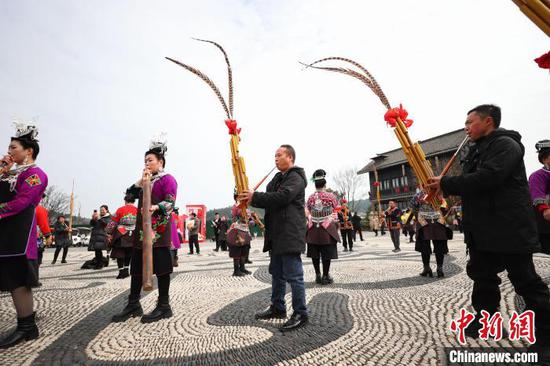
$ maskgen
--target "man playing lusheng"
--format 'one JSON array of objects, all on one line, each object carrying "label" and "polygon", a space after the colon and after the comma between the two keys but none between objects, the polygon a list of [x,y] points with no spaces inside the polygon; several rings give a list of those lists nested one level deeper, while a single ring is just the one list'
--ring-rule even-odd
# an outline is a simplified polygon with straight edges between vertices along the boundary
[{"label": "man playing lusheng", "polygon": [[475,319],[465,331],[468,336],[477,339],[482,309],[492,314],[498,310],[501,297],[499,287],[501,281],[497,273],[506,270],[517,294],[523,297],[527,310],[533,310],[535,314],[535,324],[536,344],[546,356],[550,342],[550,295],[548,287],[536,272],[532,254],[540,249],[523,159],[524,150],[519,133],[499,128],[501,117],[500,108],[494,105],[481,105],[468,112],[465,128],[469,137],[474,143],[465,159],[462,175],[450,177],[435,177],[430,180],[430,187],[442,190],[445,195],[461,195],[463,204],[463,221],[464,233],[470,257],[466,267],[468,276],[474,281],[472,293],[472,304],[477,314]]}]

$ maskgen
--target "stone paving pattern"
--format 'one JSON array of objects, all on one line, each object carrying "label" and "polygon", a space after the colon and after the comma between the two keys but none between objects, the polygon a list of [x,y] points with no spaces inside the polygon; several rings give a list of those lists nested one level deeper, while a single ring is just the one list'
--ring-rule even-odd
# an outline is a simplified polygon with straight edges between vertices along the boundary
[{"label": "stone paving pattern", "polygon": [[[317,285],[310,260],[303,255],[310,325],[294,332],[283,334],[277,329],[284,320],[256,321],[252,315],[270,303],[270,276],[267,270],[269,259],[261,250],[262,244],[259,239],[253,242],[251,254],[253,276],[231,277],[232,263],[225,252],[212,252],[213,242],[203,243],[201,255],[187,256],[185,247],[180,252],[180,265],[173,274],[170,293],[174,317],[151,324],[141,324],[138,317],[123,323],[110,323],[110,318],[125,305],[129,290],[129,279],[117,280],[116,261],[103,270],[80,270],[82,263],[94,255],[81,248],[70,248],[67,264],[51,265],[53,248],[46,251],[41,272],[42,287],[35,290],[35,305],[41,334],[40,338],[0,352],[0,365],[297,365],[439,365],[445,361],[444,347],[459,346],[455,336],[448,329],[451,318],[457,318],[460,307],[468,307],[472,284],[465,272],[466,256],[461,234],[449,243],[450,253],[446,258],[444,279],[418,277],[422,267],[419,253],[402,237],[402,253],[393,253],[389,235],[378,238],[367,232],[365,242],[357,242],[353,252],[340,252],[340,259],[332,262],[331,271],[336,283],[326,286]],[[15,324],[15,313],[9,294],[3,292],[0,296],[0,334],[6,334]],[[500,274],[503,279],[501,312],[508,314],[521,304],[505,274]],[[538,272],[545,280],[550,277],[550,257],[534,255]],[[156,306],[157,290],[143,294],[142,305],[146,313]],[[497,347],[496,342],[469,340],[469,346]],[[525,343],[502,340],[497,345],[517,348],[524,347]],[[290,293],[286,295],[290,314]],[[432,267],[435,273],[435,259],[432,255]]]}]

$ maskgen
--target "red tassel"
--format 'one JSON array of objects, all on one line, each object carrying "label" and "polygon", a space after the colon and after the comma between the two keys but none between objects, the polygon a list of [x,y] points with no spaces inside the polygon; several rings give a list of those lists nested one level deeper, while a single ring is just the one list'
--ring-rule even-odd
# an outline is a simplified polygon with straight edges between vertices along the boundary
[{"label": "red tassel", "polygon": [[235,120],[225,120],[225,123],[228,128],[230,136],[231,135],[239,135],[241,131],[241,128],[237,128],[237,121]]},{"label": "red tassel", "polygon": [[396,126],[398,116],[403,122],[406,128],[408,128],[413,124],[413,120],[409,119],[407,119],[408,113],[402,106],[400,103],[399,109],[398,107],[390,109],[385,113],[384,118],[388,125],[395,128]]},{"label": "red tassel", "polygon": [[540,68],[546,69],[550,69],[550,51],[545,54],[539,57],[534,60],[536,62]]}]

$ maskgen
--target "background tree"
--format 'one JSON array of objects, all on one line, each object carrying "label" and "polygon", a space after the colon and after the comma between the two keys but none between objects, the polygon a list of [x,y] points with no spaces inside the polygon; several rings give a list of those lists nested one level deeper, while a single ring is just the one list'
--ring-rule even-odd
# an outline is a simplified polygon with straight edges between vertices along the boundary
[{"label": "background tree", "polygon": [[70,195],[62,191],[59,187],[55,186],[49,186],[45,192],[46,197],[42,200],[42,204],[49,212],[50,221],[54,221],[58,216],[69,212]]},{"label": "background tree", "polygon": [[358,169],[354,168],[346,168],[341,170],[334,176],[333,180],[334,184],[338,191],[343,193],[345,198],[348,202],[348,206],[352,212],[356,210],[356,204],[357,200],[363,198],[365,191],[364,181],[365,175],[359,175],[356,173]]}]

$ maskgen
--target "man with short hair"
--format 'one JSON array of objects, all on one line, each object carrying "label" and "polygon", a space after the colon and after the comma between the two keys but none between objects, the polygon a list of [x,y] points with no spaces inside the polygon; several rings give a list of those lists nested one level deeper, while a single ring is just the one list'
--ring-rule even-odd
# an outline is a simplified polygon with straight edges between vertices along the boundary
[{"label": "man with short hair", "polygon": [[201,220],[197,216],[195,212],[192,212],[188,221],[187,226],[189,234],[189,253],[187,254],[194,255],[194,247],[195,247],[197,255],[200,254],[199,240],[198,237],[201,225]]},{"label": "man with short hair", "polygon": [[248,190],[237,197],[239,201],[250,202],[253,207],[265,208],[265,223],[264,252],[270,251],[271,257],[269,268],[272,276],[272,288],[271,305],[265,310],[255,315],[256,319],[286,318],[286,307],[285,303],[286,281],[291,285],[293,314],[289,320],[283,324],[281,331],[290,331],[305,325],[308,321],[301,255],[305,250],[306,225],[305,208],[305,188],[308,183],[303,169],[295,166],[295,152],[291,145],[282,145],[276,150],[275,162],[279,171],[267,186],[265,193]]},{"label": "man with short hair", "polygon": [[396,202],[392,200],[393,201],[389,201],[389,206],[385,213],[387,225],[390,232],[390,236],[395,249],[391,250],[395,253],[401,251],[400,246],[401,219],[402,212],[397,206]]},{"label": "man with short hair", "polygon": [[211,226],[213,230],[214,234],[214,237],[216,245],[214,251],[218,252],[220,247],[219,234],[219,229],[220,217],[218,212],[216,212],[214,216],[214,220],[210,223],[212,224]]},{"label": "man with short hair", "polygon": [[360,238],[360,242],[361,241],[365,240],[363,238],[361,224],[361,218],[356,211],[354,214],[351,219],[353,227],[353,240],[356,241],[356,234],[358,233]]},{"label": "man with short hair", "polygon": [[466,268],[468,276],[473,280],[472,305],[477,313],[476,318],[466,330],[466,335],[477,339],[479,335],[481,311],[484,310],[492,314],[498,311],[501,299],[499,287],[501,281],[497,273],[506,270],[517,294],[523,297],[527,309],[535,312],[535,321],[536,347],[540,347],[542,358],[547,358],[550,344],[550,295],[548,287],[536,272],[533,260],[533,253],[540,250],[523,159],[524,150],[519,133],[500,128],[501,112],[500,107],[493,105],[481,105],[468,112],[465,129],[473,144],[464,162],[462,176],[431,177],[429,187],[442,190],[445,195],[460,195],[462,199],[464,237],[468,248],[470,257]]}]

